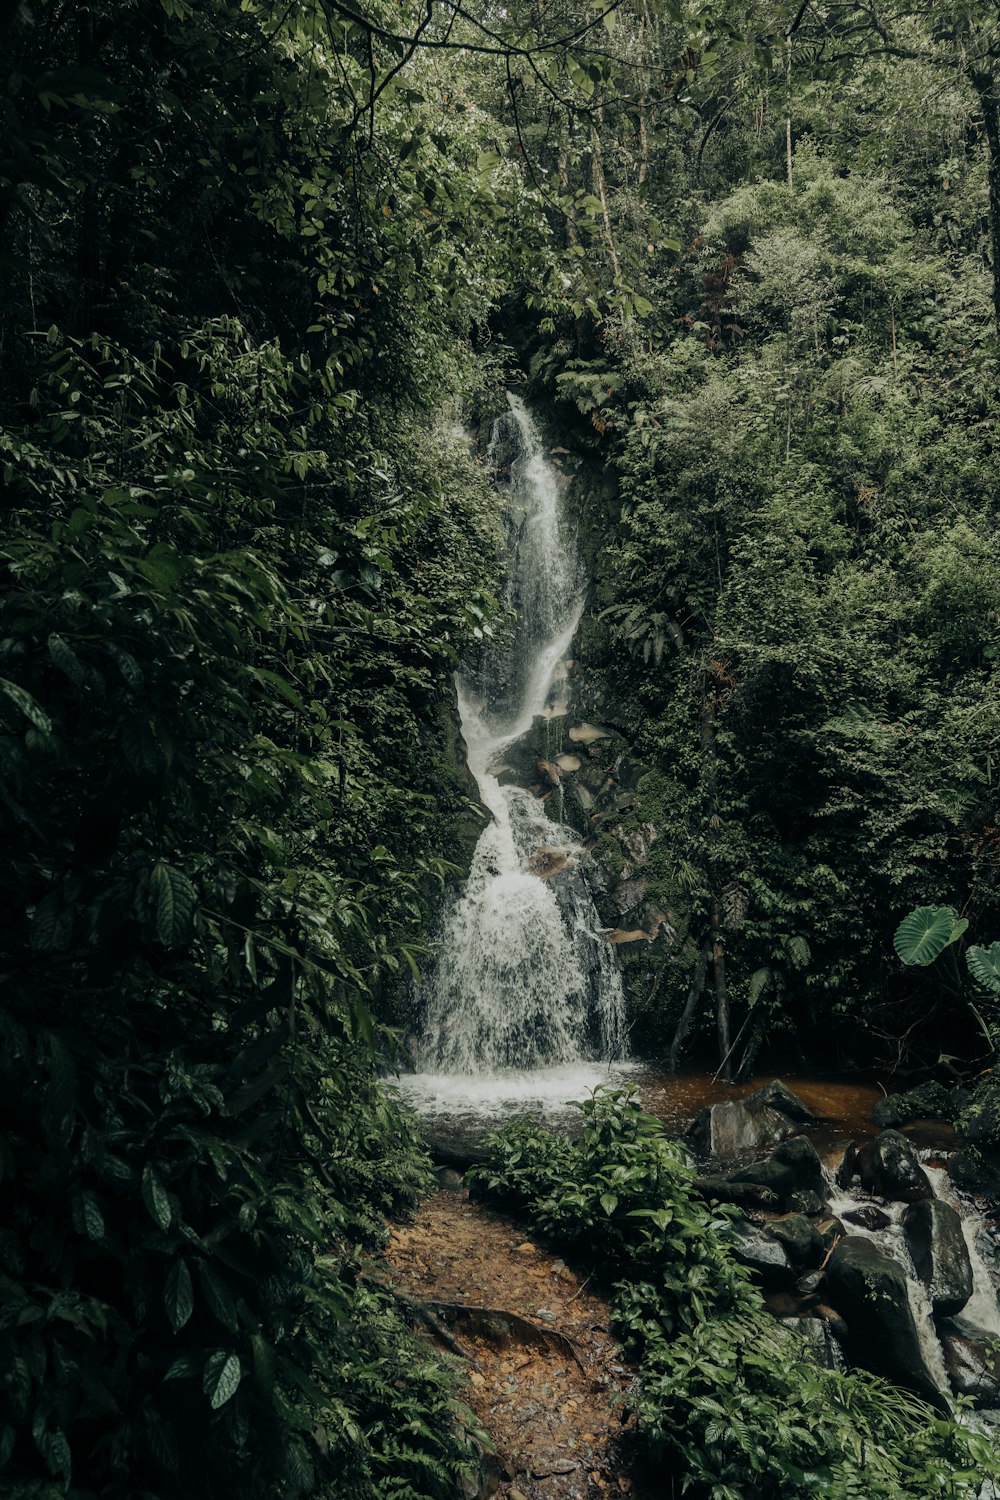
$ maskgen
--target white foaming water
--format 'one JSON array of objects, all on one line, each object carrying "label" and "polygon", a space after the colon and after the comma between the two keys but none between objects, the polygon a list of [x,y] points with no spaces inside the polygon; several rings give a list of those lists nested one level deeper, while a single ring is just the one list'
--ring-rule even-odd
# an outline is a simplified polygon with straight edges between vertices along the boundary
[{"label": "white foaming water", "polygon": [[[500,785],[497,768],[504,752],[544,716],[584,608],[576,559],[564,536],[559,507],[559,477],[545,458],[533,421],[519,398],[511,395],[510,410],[495,423],[488,460],[495,468],[504,449],[514,452],[510,468],[510,510],[517,529],[508,595],[518,617],[512,660],[485,660],[480,681],[507,680],[503,702],[481,701],[467,681],[459,681],[458,702],[470,769],[492,819],[480,838],[464,890],[444,916],[436,965],[419,987],[426,1015],[418,1052],[419,1073],[401,1080],[402,1091],[424,1112],[493,1110],[502,1099],[547,1107],[607,1080],[609,1060],[620,1058],[624,1045],[622,984],[613,951],[599,933],[599,919],[580,867],[587,857],[574,831],[547,818],[543,802],[522,788]],[[558,865],[549,879],[538,871]]]},{"label": "white foaming water", "polygon": [[[920,1345],[928,1369],[942,1393],[950,1394],[950,1387],[941,1344],[936,1329],[929,1290],[916,1274],[902,1225],[905,1204],[879,1204],[892,1222],[880,1230],[869,1230],[850,1222],[846,1224],[849,1233],[863,1236],[875,1242],[886,1254],[899,1263],[906,1273],[908,1296]],[[997,1293],[976,1242],[985,1223],[974,1208],[957,1193],[946,1169],[923,1162],[923,1167],[936,1197],[949,1204],[959,1213],[973,1273],[973,1293],[959,1315],[981,1329],[1000,1337],[1000,1312]],[[829,1211],[839,1218],[868,1200],[867,1195],[856,1196],[833,1187]]]},{"label": "white foaming water", "polygon": [[963,1235],[968,1249],[973,1278],[973,1293],[960,1315],[963,1319],[1000,1338],[1000,1306],[997,1293],[978,1246],[978,1237],[985,1227],[985,1221],[975,1208],[956,1191],[946,1170],[924,1164],[924,1168],[936,1195],[955,1209],[961,1218]]},{"label": "white foaming water", "polygon": [[[891,1259],[899,1264],[906,1275],[907,1295],[919,1344],[926,1368],[938,1389],[950,1398],[951,1390],[941,1344],[936,1330],[928,1287],[917,1277],[901,1222],[906,1206],[902,1203],[879,1203],[882,1210],[890,1219],[890,1224],[882,1229],[870,1230],[852,1222],[845,1224],[849,1234],[861,1236],[874,1242]],[[830,1213],[839,1218],[869,1200],[865,1197],[856,1198],[849,1193],[834,1189],[829,1206]]]}]

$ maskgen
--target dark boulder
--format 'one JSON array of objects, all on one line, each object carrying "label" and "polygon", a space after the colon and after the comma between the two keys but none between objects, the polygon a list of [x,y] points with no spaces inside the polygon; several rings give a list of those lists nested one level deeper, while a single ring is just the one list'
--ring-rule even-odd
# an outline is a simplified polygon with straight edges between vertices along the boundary
[{"label": "dark boulder", "polygon": [[907,1279],[902,1267],[880,1251],[874,1243],[864,1237],[849,1235],[834,1251],[827,1270],[831,1304],[843,1315],[849,1330],[848,1351],[851,1361],[922,1395],[940,1410],[948,1410],[948,1404],[936,1384],[924,1357],[908,1298]]},{"label": "dark boulder", "polygon": [[929,1289],[935,1314],[947,1316],[960,1312],[973,1293],[973,1272],[960,1217],[952,1206],[936,1198],[909,1205],[905,1213],[902,1224],[916,1273]]},{"label": "dark boulder", "polygon": [[822,1199],[826,1191],[826,1182],[821,1161],[811,1141],[805,1136],[796,1136],[780,1145],[769,1157],[730,1174],[730,1181],[756,1183],[769,1188],[785,1202],[794,1194],[809,1191]]},{"label": "dark boulder", "polygon": [[732,1204],[741,1208],[777,1211],[781,1205],[778,1196],[773,1190],[758,1183],[738,1183],[722,1176],[707,1176],[694,1179],[693,1188],[705,1200]]},{"label": "dark boulder", "polygon": [[906,1092],[889,1096],[877,1103],[873,1111],[874,1122],[881,1128],[894,1128],[918,1119],[939,1119],[953,1122],[969,1101],[968,1090],[931,1081]]},{"label": "dark boulder", "polygon": [[956,1127],[959,1150],[949,1163],[949,1171],[953,1181],[967,1191],[981,1193],[1000,1200],[1000,1079],[995,1070],[975,1088],[969,1101],[957,1118]]},{"label": "dark boulder", "polygon": [[889,1200],[913,1203],[934,1197],[931,1185],[906,1137],[890,1129],[863,1146],[857,1154],[858,1174],[864,1187],[870,1192]]},{"label": "dark boulder", "polygon": [[792,1091],[780,1080],[775,1080],[753,1093],[746,1102],[755,1101],[760,1105],[774,1109],[789,1119],[801,1124],[817,1123],[819,1117]]},{"label": "dark boulder", "polygon": [[845,1224],[855,1225],[870,1231],[875,1231],[887,1228],[892,1222],[890,1216],[873,1203],[865,1203],[854,1209],[844,1213],[843,1217]]},{"label": "dark boulder", "polygon": [[845,1363],[829,1322],[813,1314],[806,1316],[796,1316],[781,1318],[781,1325],[804,1340],[811,1359],[823,1368],[832,1369],[843,1368]]},{"label": "dark boulder", "polygon": [[838,1186],[845,1190],[849,1189],[858,1172],[858,1150],[855,1142],[851,1140],[845,1149],[843,1157],[836,1173],[836,1181]]},{"label": "dark boulder", "polygon": [[837,1242],[844,1237],[847,1232],[841,1220],[831,1214],[825,1214],[815,1219],[815,1226],[822,1240],[824,1257],[832,1250]]},{"label": "dark boulder", "polygon": [[735,1242],[733,1246],[733,1256],[741,1264],[752,1270],[763,1287],[768,1290],[791,1287],[797,1277],[785,1248],[767,1233],[755,1226],[743,1223],[735,1225]]},{"label": "dark boulder", "polygon": [[826,1206],[826,1199],[825,1195],[811,1189],[793,1192],[788,1198],[788,1210],[808,1216],[817,1216],[824,1213]]},{"label": "dark boulder", "polygon": [[697,1115],[687,1133],[693,1147],[702,1154],[724,1157],[768,1149],[796,1134],[803,1124],[815,1122],[817,1118],[810,1109],[778,1080],[740,1100],[708,1106]]},{"label": "dark boulder", "polygon": [[847,1323],[838,1311],[823,1302],[816,1304],[812,1311],[813,1316],[821,1319],[827,1324],[832,1335],[843,1348],[847,1345],[849,1337]]},{"label": "dark boulder", "polygon": [[971,1396],[977,1409],[994,1409],[1000,1406],[1000,1355],[995,1336],[959,1316],[942,1320],[938,1328],[944,1354],[945,1364],[953,1390],[957,1394]]},{"label": "dark boulder", "polygon": [[708,1106],[698,1114],[689,1129],[688,1136],[695,1150],[703,1154],[719,1157],[730,1157],[772,1146],[796,1133],[798,1126],[776,1111],[767,1108],[753,1109],[748,1101],[732,1101]]},{"label": "dark boulder", "polygon": [[822,1240],[815,1226],[804,1215],[794,1212],[768,1222],[767,1229],[771,1236],[784,1246],[792,1263],[800,1268],[818,1265],[823,1255]]}]

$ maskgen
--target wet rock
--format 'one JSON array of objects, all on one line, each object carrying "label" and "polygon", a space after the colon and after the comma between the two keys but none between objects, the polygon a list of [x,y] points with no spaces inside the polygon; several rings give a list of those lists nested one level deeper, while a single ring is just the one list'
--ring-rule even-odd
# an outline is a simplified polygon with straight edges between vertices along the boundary
[{"label": "wet rock", "polygon": [[960,1317],[951,1317],[941,1321],[938,1326],[946,1366],[953,1391],[957,1394],[972,1396],[976,1408],[989,1409],[1000,1407],[1000,1351],[996,1347],[996,1336]]},{"label": "wet rock", "polygon": [[791,1194],[788,1201],[789,1210],[808,1216],[814,1216],[821,1215],[826,1207],[826,1198],[814,1190],[808,1189]]},{"label": "wet rock", "polygon": [[824,1257],[830,1252],[838,1240],[842,1239],[847,1234],[844,1225],[837,1217],[828,1214],[818,1217],[815,1222],[817,1230],[823,1243],[823,1251]]},{"label": "wet rock", "polygon": [[454,1192],[463,1191],[464,1181],[462,1174],[450,1167],[441,1167],[435,1170],[435,1175],[438,1185],[442,1190]]},{"label": "wet rock", "polygon": [[542,879],[548,879],[562,872],[570,863],[569,855],[563,850],[558,850],[542,844],[537,851],[530,864],[531,871]]},{"label": "wet rock", "polygon": [[780,1319],[783,1326],[804,1340],[813,1360],[823,1368],[834,1369],[841,1367],[843,1361],[838,1347],[833,1338],[829,1324],[821,1318],[812,1315]]},{"label": "wet rock", "polygon": [[799,1135],[782,1143],[769,1157],[731,1174],[731,1181],[757,1183],[771,1189],[785,1202],[794,1194],[809,1191],[822,1197],[826,1186],[822,1163],[811,1141],[806,1137]]},{"label": "wet rock", "polygon": [[975,1239],[975,1246],[978,1254],[992,1274],[994,1282],[1000,1279],[1000,1229],[992,1229],[983,1224],[978,1229]]},{"label": "wet rock", "polygon": [[754,1225],[742,1224],[735,1226],[736,1240],[733,1250],[734,1259],[753,1270],[766,1290],[792,1286],[796,1277],[785,1247]]},{"label": "wet rock", "polygon": [[801,1296],[814,1296],[825,1279],[825,1271],[815,1270],[801,1276],[796,1283],[795,1288],[797,1294]]},{"label": "wet rock", "polygon": [[574,1472],[579,1466],[578,1461],[565,1459],[534,1461],[531,1471],[532,1477],[540,1479],[558,1475],[564,1475]]},{"label": "wet rock", "polygon": [[650,942],[650,935],[644,928],[632,929],[616,928],[607,933],[607,942],[613,945],[619,945],[644,940]]},{"label": "wet rock", "polygon": [[857,1156],[858,1174],[864,1187],[869,1191],[888,1200],[913,1203],[934,1197],[931,1185],[906,1137],[894,1130],[888,1130],[861,1148]]},{"label": "wet rock", "polygon": [[815,1123],[820,1119],[803,1101],[780,1080],[774,1080],[753,1093],[750,1098],[768,1107],[773,1108],[788,1118],[802,1124]]},{"label": "wet rock", "polygon": [[837,1184],[841,1189],[848,1190],[857,1175],[858,1169],[858,1150],[855,1142],[851,1141],[846,1147],[840,1164],[837,1170],[835,1179]]},{"label": "wet rock", "polygon": [[600,739],[608,737],[612,731],[590,724],[584,723],[570,727],[568,732],[570,741],[578,744],[589,745]]},{"label": "wet rock", "polygon": [[872,1202],[861,1205],[857,1208],[844,1213],[843,1217],[845,1224],[851,1224],[874,1232],[888,1227],[892,1222],[889,1215]]},{"label": "wet rock", "polygon": [[984,1196],[994,1201],[1000,1201],[1000,1157],[995,1150],[985,1151],[970,1146],[959,1149],[949,1160],[948,1169],[953,1183],[964,1191]]},{"label": "wet rock", "polygon": [[814,1307],[812,1315],[817,1318],[822,1319],[828,1326],[832,1335],[842,1346],[846,1345],[848,1338],[848,1328],[844,1319],[838,1311],[827,1304],[820,1302]]},{"label": "wet rock", "polygon": [[778,1290],[765,1293],[765,1303],[774,1316],[780,1319],[800,1318],[811,1315],[819,1302],[817,1295],[801,1296],[796,1293]]},{"label": "wet rock", "polygon": [[781,1205],[777,1194],[771,1189],[756,1183],[736,1183],[723,1176],[696,1177],[693,1184],[696,1191],[706,1200],[733,1204],[741,1208],[777,1211]]},{"label": "wet rock", "polygon": [[879,1128],[896,1127],[917,1119],[940,1119],[953,1122],[965,1107],[970,1097],[967,1090],[955,1087],[949,1087],[939,1082],[931,1081],[909,1091],[892,1095],[880,1101],[873,1110],[873,1117]]},{"label": "wet rock", "polygon": [[640,906],[646,894],[648,887],[648,880],[644,877],[636,877],[622,881],[611,893],[610,899],[618,911],[623,914]]},{"label": "wet rock", "polygon": [[972,1267],[959,1215],[951,1205],[936,1198],[910,1205],[905,1212],[902,1223],[916,1273],[929,1289],[935,1314],[947,1316],[960,1312],[972,1295],[973,1287]]},{"label": "wet rock", "polygon": [[778,1080],[741,1100],[713,1105],[701,1111],[687,1133],[696,1149],[707,1154],[725,1156],[771,1148],[797,1133],[800,1125],[816,1119],[808,1107]]},{"label": "wet rock", "polygon": [[478,1460],[475,1475],[463,1476],[460,1482],[460,1491],[464,1500],[489,1500],[496,1495],[504,1482],[513,1476],[499,1456],[486,1450],[482,1445],[471,1433],[467,1433],[467,1438],[478,1451]]},{"label": "wet rock", "polygon": [[421,1134],[429,1150],[432,1161],[437,1167],[448,1167],[463,1173],[471,1166],[483,1163],[488,1159],[488,1153],[483,1143],[487,1130],[486,1126],[471,1125],[466,1133],[461,1125],[457,1126],[452,1121],[438,1122],[432,1119],[426,1119],[421,1122]]},{"label": "wet rock", "polygon": [[923,1354],[908,1297],[906,1276],[902,1266],[885,1255],[871,1240],[849,1234],[834,1251],[827,1269],[831,1303],[843,1314],[849,1330],[848,1353],[853,1362],[918,1393],[941,1410],[947,1410],[947,1402],[938,1389]]},{"label": "wet rock", "polygon": [[950,1175],[955,1183],[968,1191],[983,1193],[993,1198],[1000,1198],[1000,1080],[992,1073],[975,1088],[968,1103],[955,1121],[959,1150],[949,1164]]},{"label": "wet rock", "polygon": [[799,1268],[811,1265],[817,1265],[822,1257],[822,1241],[818,1232],[805,1216],[793,1212],[770,1222],[767,1226],[768,1232],[785,1248],[792,1263]]},{"label": "wet rock", "polygon": [[775,1145],[796,1133],[797,1125],[773,1109],[753,1106],[751,1099],[715,1104],[704,1109],[697,1115],[687,1135],[697,1151],[720,1157],[729,1157]]},{"label": "wet rock", "polygon": [[560,785],[561,775],[559,766],[554,762],[541,758],[536,761],[536,768],[542,778],[542,784],[554,787]]}]

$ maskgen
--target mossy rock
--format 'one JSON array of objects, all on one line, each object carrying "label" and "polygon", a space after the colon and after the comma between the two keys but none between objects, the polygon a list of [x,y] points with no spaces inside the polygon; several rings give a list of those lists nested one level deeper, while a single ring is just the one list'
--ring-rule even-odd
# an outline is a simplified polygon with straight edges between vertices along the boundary
[{"label": "mossy rock", "polygon": [[771,1222],[767,1225],[768,1233],[784,1247],[793,1265],[801,1268],[819,1264],[823,1255],[823,1241],[817,1228],[801,1213],[791,1213]]},{"label": "mossy rock", "polygon": [[950,1168],[956,1184],[967,1191],[983,1194],[995,1200],[1000,1200],[1000,1078],[992,1073],[976,1087],[955,1122],[959,1149],[950,1162]]},{"label": "mossy rock", "polygon": [[876,1124],[883,1129],[901,1126],[917,1119],[942,1119],[953,1123],[967,1105],[970,1097],[967,1090],[957,1087],[949,1087],[937,1081],[930,1081],[911,1090],[882,1099],[874,1108],[873,1117]]}]

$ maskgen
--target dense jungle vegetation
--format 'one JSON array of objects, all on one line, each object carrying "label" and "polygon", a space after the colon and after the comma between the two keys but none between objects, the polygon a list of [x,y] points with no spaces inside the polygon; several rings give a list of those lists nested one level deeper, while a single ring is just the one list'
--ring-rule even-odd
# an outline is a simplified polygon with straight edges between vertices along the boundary
[{"label": "dense jungle vegetation", "polygon": [[[911,906],[952,906],[981,945],[1000,935],[998,564],[994,539],[1000,298],[1000,23],[981,0],[619,0],[468,7],[450,0],[15,0],[0,15],[0,449],[3,513],[0,607],[0,963],[0,1491],[12,1497],[446,1497],[475,1464],[480,1438],[447,1373],[415,1339],[364,1258],[427,1181],[426,1155],[379,1075],[395,1055],[407,981],[426,949],[442,884],[459,872],[477,816],[454,744],[452,671],[483,631],[503,624],[499,503],[454,423],[494,411],[505,382],[522,377],[562,438],[610,481],[581,499],[596,587],[582,654],[644,771],[638,817],[656,822],[651,895],[670,911],[673,937],[628,957],[634,1009],[650,1040],[667,1042],[684,1010],[694,1038],[755,1049],[786,1033],[916,1065],[986,1046],[961,994],[895,961],[889,939]],[[885,1462],[818,1477],[780,1454],[766,1471],[689,1472],[698,1495],[960,1495],[966,1439],[950,1422],[882,1419],[876,1385],[851,1397]],[[724,1268],[724,1229],[690,1209],[684,1179],[629,1117],[622,1131],[668,1175],[686,1228]],[[691,1458],[690,1402],[652,1384],[645,1402],[654,1439]],[[685,1302],[705,1273],[683,1252],[669,1296]],[[750,1318],[739,1281],[720,1269],[726,1313]],[[789,1392],[762,1392],[760,1432]],[[804,1410],[838,1398],[824,1384],[803,1395]],[[841,1440],[822,1428],[816,1464]]]}]

